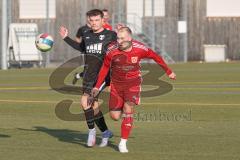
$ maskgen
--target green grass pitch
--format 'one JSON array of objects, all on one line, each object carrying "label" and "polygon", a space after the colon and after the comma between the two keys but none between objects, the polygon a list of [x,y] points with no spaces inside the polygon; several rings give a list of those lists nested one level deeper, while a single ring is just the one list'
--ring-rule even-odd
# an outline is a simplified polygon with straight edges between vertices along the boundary
[{"label": "green grass pitch", "polygon": [[[231,63],[219,63],[213,64],[199,63],[177,64],[171,65],[177,75],[177,81],[170,81],[165,75],[161,79],[172,84],[174,88],[171,92],[157,97],[147,98],[143,98],[140,105],[136,109],[134,128],[128,142],[128,148],[130,152],[126,154],[119,153],[116,148],[120,138],[120,122],[115,122],[110,119],[108,114],[105,115],[107,123],[115,135],[111,140],[110,146],[103,148],[96,147],[90,148],[85,147],[87,135],[87,130],[85,122],[73,121],[64,121],[56,117],[55,112],[55,105],[63,99],[71,99],[75,102],[71,108],[71,113],[77,113],[81,112],[79,105],[79,96],[58,93],[50,89],[48,82],[49,76],[54,69],[28,69],[0,71],[0,159],[3,160],[74,160],[108,160],[112,159],[117,160],[149,160],[235,160],[240,159],[240,73],[240,63],[235,62]],[[69,83],[73,73],[67,78],[66,82]],[[100,133],[98,130],[98,143],[100,139]],[[157,65],[155,69],[159,69]]]}]

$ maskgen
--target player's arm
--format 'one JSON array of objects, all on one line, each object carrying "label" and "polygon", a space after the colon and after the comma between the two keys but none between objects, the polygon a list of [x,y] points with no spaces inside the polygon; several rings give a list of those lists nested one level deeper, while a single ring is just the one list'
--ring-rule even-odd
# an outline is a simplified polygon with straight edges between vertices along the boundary
[{"label": "player's arm", "polygon": [[162,57],[152,50],[153,49],[148,48],[148,50],[144,56],[144,58],[148,58],[152,59],[161,66],[169,77],[169,78],[174,79],[176,79],[176,74],[173,72],[172,71],[165,62]]},{"label": "player's arm", "polygon": [[103,64],[98,75],[98,78],[96,83],[95,88],[98,89],[100,88],[102,83],[104,82],[105,78],[107,75],[110,69],[111,58],[110,54],[109,54],[105,56]]},{"label": "player's arm", "polygon": [[105,79],[105,78],[107,75],[110,69],[111,58],[109,53],[108,55],[105,56],[103,64],[98,75],[98,78],[95,86],[92,90],[91,95],[92,97],[96,97],[99,93],[100,88]]},{"label": "player's arm", "polygon": [[80,52],[84,52],[84,42],[79,43],[75,41],[69,37],[68,36],[63,39],[68,45],[69,45],[73,48],[80,51]]},{"label": "player's arm", "polygon": [[80,52],[84,52],[84,42],[79,43],[75,41],[69,37],[68,36],[68,32],[67,28],[66,28],[62,26],[61,25],[59,32],[59,33],[64,41],[73,48],[80,51]]},{"label": "player's arm", "polygon": [[78,37],[76,36],[75,40],[77,43],[81,43],[82,41],[82,37]]}]

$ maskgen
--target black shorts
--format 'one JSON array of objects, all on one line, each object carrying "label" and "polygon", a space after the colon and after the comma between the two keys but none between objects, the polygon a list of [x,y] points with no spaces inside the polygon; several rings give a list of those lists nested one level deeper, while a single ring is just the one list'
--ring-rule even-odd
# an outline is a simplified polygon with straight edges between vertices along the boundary
[{"label": "black shorts", "polygon": [[85,93],[89,95],[91,95],[91,91],[94,86],[88,82],[83,82],[83,93]]},{"label": "black shorts", "polygon": [[[97,80],[97,74],[99,73],[95,73],[87,74],[85,71],[83,74],[83,85],[82,83],[83,87],[83,93],[85,93],[89,95],[91,94],[91,91],[95,85]],[[106,86],[110,86],[110,72],[109,72],[105,79],[105,83],[102,85],[104,85],[101,90],[103,90]]]}]

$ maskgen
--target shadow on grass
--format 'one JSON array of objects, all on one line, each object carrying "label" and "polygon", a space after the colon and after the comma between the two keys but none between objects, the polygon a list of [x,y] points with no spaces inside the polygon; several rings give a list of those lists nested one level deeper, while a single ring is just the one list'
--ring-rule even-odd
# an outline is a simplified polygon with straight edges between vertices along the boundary
[{"label": "shadow on grass", "polygon": [[1,134],[0,133],[0,138],[10,138],[12,136]]},{"label": "shadow on grass", "polygon": [[[35,126],[33,130],[29,129],[27,129],[17,128],[20,130],[25,131],[42,132],[47,134],[58,139],[59,141],[64,142],[76,144],[82,145],[84,147],[89,148],[86,144],[88,136],[88,134],[86,133],[81,133],[80,131],[76,131],[67,129],[52,129],[40,126]],[[117,146],[112,143],[114,142],[109,141],[109,145],[107,145],[115,150],[118,150],[118,148]],[[99,144],[101,142],[101,138],[97,137],[96,139],[96,143]]]}]

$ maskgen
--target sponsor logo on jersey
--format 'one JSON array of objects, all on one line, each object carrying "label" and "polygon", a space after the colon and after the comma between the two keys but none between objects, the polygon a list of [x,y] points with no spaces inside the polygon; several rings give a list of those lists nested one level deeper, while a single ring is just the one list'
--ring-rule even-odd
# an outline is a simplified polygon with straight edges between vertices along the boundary
[{"label": "sponsor logo on jersey", "polygon": [[105,37],[105,35],[100,35],[99,38],[101,40],[103,40]]},{"label": "sponsor logo on jersey", "polygon": [[133,63],[137,63],[138,59],[138,57],[131,57],[131,62]]},{"label": "sponsor logo on jersey", "polygon": [[102,52],[102,43],[98,43],[96,44],[92,44],[86,47],[86,52],[89,53],[96,53],[101,54]]}]

